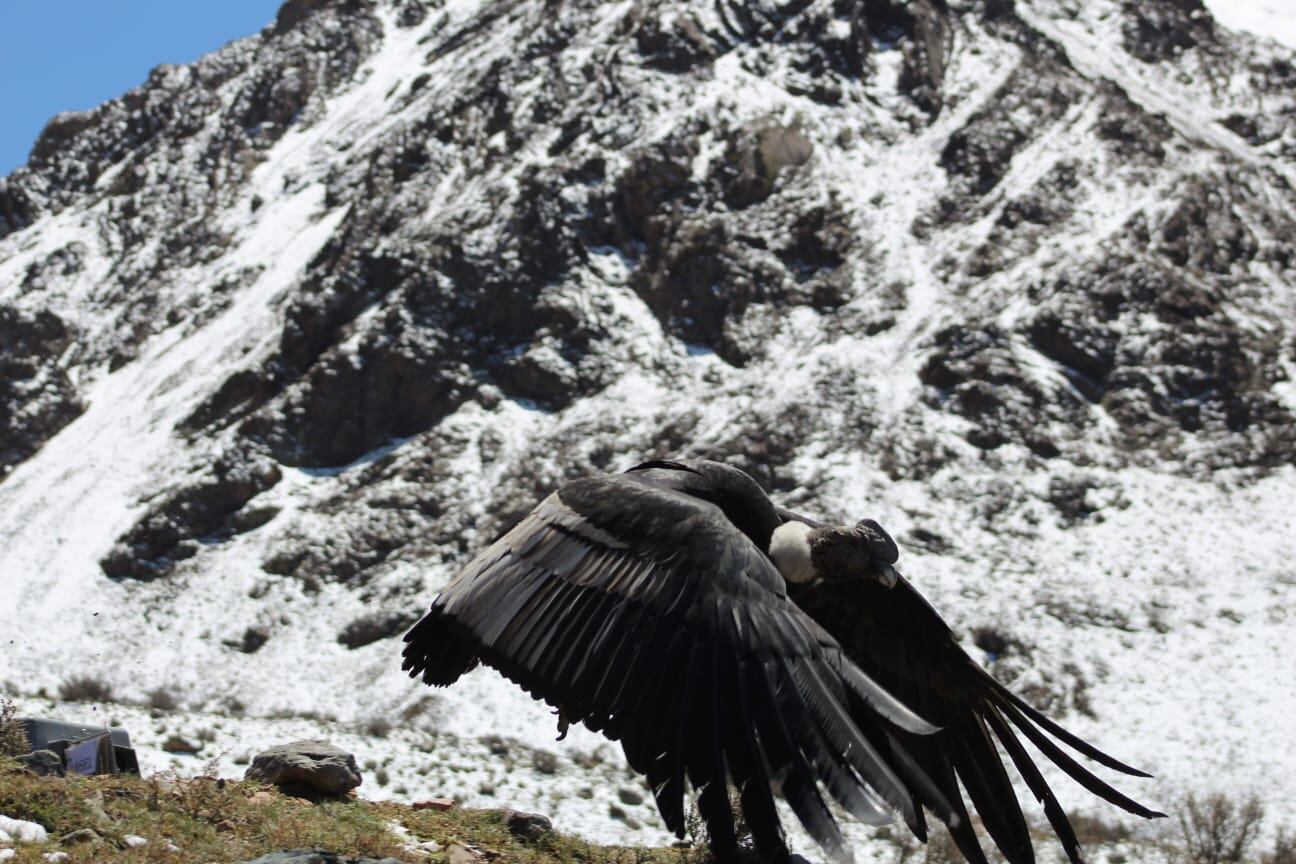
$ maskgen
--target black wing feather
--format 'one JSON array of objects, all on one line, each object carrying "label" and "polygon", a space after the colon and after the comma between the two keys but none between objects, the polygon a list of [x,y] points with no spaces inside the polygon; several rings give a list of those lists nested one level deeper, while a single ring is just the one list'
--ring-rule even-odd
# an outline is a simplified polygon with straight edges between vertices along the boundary
[{"label": "black wing feather", "polygon": [[[1038,712],[978,667],[960,646],[943,619],[903,577],[891,590],[869,580],[788,586],[791,598],[840,642],[868,685],[895,697],[929,721],[943,727],[935,736],[916,736],[900,728],[890,732],[952,807],[950,832],[965,857],[976,864],[986,860],[971,826],[960,788],[964,789],[992,840],[1011,864],[1029,864],[1035,860],[1029,830],[994,739],[999,740],[1031,792],[1040,801],[1072,864],[1080,864],[1083,858],[1071,824],[1037,768],[1012,730],[1014,726],[1051,761],[1091,792],[1132,813],[1150,818],[1162,815],[1115,790],[1067,754],[1053,739],[1106,766],[1136,776],[1148,776],[1096,748]],[[787,511],[781,511],[783,517],[812,522]],[[892,764],[904,764],[905,758],[892,756]]]}]

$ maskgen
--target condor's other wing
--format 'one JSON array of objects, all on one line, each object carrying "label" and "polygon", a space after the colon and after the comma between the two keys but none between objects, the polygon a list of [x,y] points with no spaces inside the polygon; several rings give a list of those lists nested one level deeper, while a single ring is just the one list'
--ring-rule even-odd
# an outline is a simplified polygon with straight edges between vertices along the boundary
[{"label": "condor's other wing", "polygon": [[[1149,818],[1165,815],[1132,800],[1089,771],[1058,743],[1114,770],[1141,777],[1150,776],[1119,761],[1048,719],[973,663],[942,618],[909,582],[901,577],[891,590],[866,579],[789,586],[796,603],[837,639],[852,660],[875,681],[925,719],[942,727],[937,735],[922,737],[899,733],[905,747],[954,808],[960,823],[950,826],[954,841],[972,864],[986,864],[959,789],[960,782],[985,829],[1010,864],[1030,864],[1035,858],[1028,828],[995,740],[1001,745],[1038,802],[1073,863],[1081,864],[1080,846],[1068,818],[1019,737],[1019,732],[1062,770],[1093,793],[1128,812]],[[815,524],[810,520],[782,510],[784,517]]]}]

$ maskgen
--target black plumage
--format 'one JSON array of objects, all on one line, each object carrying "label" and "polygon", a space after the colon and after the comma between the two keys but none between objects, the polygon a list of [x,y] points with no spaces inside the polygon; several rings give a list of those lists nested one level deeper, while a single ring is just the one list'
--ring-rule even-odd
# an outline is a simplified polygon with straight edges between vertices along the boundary
[{"label": "black plumage", "polygon": [[[1088,789],[1134,813],[1159,816],[1124,797],[1066,756],[1049,735],[1112,767],[1137,774],[1044,718],[972,664],[935,611],[893,569],[895,545],[874,522],[836,531],[775,506],[747,474],[718,462],[649,462],[624,474],[585,478],[563,486],[474,560],[439,594],[428,613],[407,635],[403,667],[429,684],[448,685],[481,660],[561,711],[562,722],[580,722],[622,743],[629,765],[646,776],[667,827],[683,835],[685,786],[694,788],[716,857],[724,863],[738,857],[729,793],[735,789],[759,854],[771,860],[787,856],[773,797],[783,797],[811,836],[835,859],[850,855],[827,799],[861,820],[878,823],[898,812],[918,838],[926,839],[925,809],[947,825],[969,861],[984,862],[960,790],[960,782],[992,839],[1012,864],[1034,860],[1029,834],[994,739],[998,739],[1038,800],[1074,862],[1080,857],[1073,830],[1014,732],[1014,727]],[[817,528],[815,561],[841,579],[787,582],[769,555],[775,530],[791,520]]]}]

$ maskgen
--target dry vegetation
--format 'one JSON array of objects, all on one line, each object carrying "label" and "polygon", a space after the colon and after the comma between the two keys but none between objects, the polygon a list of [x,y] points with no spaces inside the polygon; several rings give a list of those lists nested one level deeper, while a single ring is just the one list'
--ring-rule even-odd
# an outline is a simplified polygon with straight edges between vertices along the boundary
[{"label": "dry vegetation", "polygon": [[0,696],[0,758],[20,755],[28,751],[28,744],[25,733],[16,720],[16,710],[14,704],[6,698]]},{"label": "dry vegetation", "polygon": [[[1179,810],[1178,819],[1182,842],[1181,859],[1188,864],[1237,864],[1260,859],[1269,860],[1272,856],[1257,856],[1254,849],[1264,821],[1264,809],[1259,799],[1253,796],[1239,803],[1221,794],[1214,794],[1202,799],[1189,795]],[[1279,834],[1278,847],[1284,843],[1284,836]],[[1279,847],[1275,852],[1281,854]]]},{"label": "dry vegetation", "polygon": [[[211,861],[232,862],[254,859],[271,851],[292,848],[325,848],[347,857],[385,857],[442,864],[456,843],[478,853],[479,861],[527,864],[687,864],[687,850],[599,847],[551,831],[532,843],[510,834],[499,811],[468,810],[416,811],[405,805],[345,799],[312,803],[251,782],[159,775],[146,779],[121,776],[50,778],[33,776],[8,759],[0,759],[0,814],[43,824],[52,839],[45,845],[19,845],[10,864],[45,864],[42,855],[53,850],[68,852],[67,864],[138,864],[142,862]],[[60,838],[89,827],[98,837],[74,844],[60,844]],[[440,848],[429,855],[410,852],[401,845],[433,840]],[[131,848],[124,839],[132,834],[148,839],[145,845]],[[402,838],[391,827],[402,824],[411,834]]]}]

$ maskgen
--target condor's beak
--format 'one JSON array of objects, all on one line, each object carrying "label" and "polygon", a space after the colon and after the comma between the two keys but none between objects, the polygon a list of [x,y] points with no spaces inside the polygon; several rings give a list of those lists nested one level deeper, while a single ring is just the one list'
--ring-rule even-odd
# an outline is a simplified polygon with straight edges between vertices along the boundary
[{"label": "condor's beak", "polygon": [[890,564],[878,562],[875,569],[875,579],[887,589],[893,588],[898,584],[900,573]]}]

